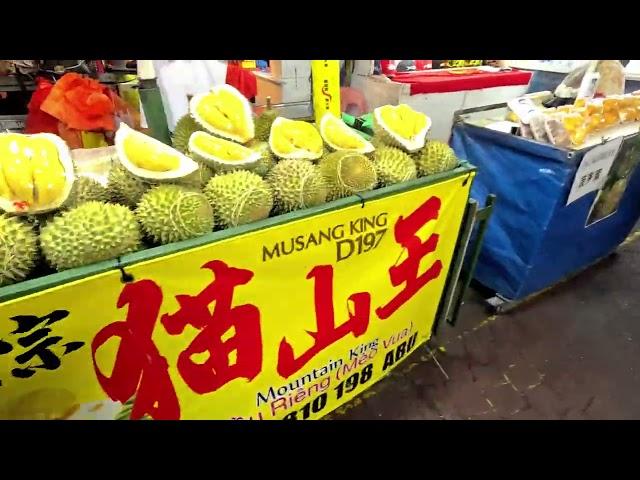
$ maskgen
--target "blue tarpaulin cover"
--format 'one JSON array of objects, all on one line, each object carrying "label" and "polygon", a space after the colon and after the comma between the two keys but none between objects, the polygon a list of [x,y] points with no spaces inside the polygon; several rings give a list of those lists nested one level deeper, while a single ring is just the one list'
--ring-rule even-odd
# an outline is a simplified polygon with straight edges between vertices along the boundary
[{"label": "blue tarpaulin cover", "polygon": [[470,195],[482,206],[490,192],[497,196],[495,207],[490,221],[474,276],[478,281],[506,298],[517,300],[548,287],[588,266],[613,251],[628,235],[640,216],[640,176],[637,167],[629,178],[625,192],[615,213],[585,227],[597,192],[592,192],[566,206],[577,168],[585,151],[572,152],[512,135],[458,122],[454,127],[451,144],[458,156],[479,167]]}]

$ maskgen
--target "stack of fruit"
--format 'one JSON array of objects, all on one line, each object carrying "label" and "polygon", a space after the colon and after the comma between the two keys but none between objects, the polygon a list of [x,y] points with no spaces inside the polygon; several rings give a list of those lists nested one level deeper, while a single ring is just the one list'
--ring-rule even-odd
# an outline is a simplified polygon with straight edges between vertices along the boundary
[{"label": "stack of fruit", "polygon": [[174,133],[174,149],[123,124],[116,133],[115,144],[118,159],[105,177],[79,176],[67,145],[55,135],[0,134],[0,233],[0,286],[21,281],[33,274],[39,264],[59,271],[113,259],[151,245],[161,245],[202,236],[218,228],[223,229],[262,220],[270,216],[315,206],[340,198],[456,168],[458,161],[446,143],[425,140],[430,124],[429,118],[405,105],[381,107],[375,110],[376,135],[370,143],[336,117],[326,114],[318,126],[277,116],[276,110],[268,109],[255,121],[248,100],[232,87],[224,85],[192,99],[189,113],[179,121]]}]

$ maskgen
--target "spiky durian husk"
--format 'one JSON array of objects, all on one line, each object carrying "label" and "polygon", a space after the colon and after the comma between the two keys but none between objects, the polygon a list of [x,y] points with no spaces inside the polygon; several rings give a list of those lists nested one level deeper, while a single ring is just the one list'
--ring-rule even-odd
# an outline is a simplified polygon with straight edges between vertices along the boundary
[{"label": "spiky durian husk", "polygon": [[326,182],[328,189],[327,201],[329,201],[348,196],[361,192],[371,190],[376,187],[378,181],[375,168],[372,161],[365,155],[349,151],[336,151],[322,158],[319,164],[320,171]]},{"label": "spiky durian husk", "polygon": [[117,203],[127,206],[132,208],[136,206],[143,194],[150,188],[150,184],[132,175],[122,166],[118,164],[112,167],[108,176],[108,183],[107,187],[111,201]]},{"label": "spiky durian husk", "polygon": [[214,220],[212,208],[207,199],[203,194],[179,185],[159,185],[146,192],[142,197],[136,209],[135,213],[144,233],[156,243],[163,244],[180,241],[201,236],[213,230]]},{"label": "spiky durian husk", "polygon": [[91,201],[78,206],[57,216],[41,230],[40,241],[43,254],[49,264],[57,270],[63,270],[117,258],[118,256],[138,250],[141,245],[139,227],[133,212],[123,205],[104,204],[99,202]]},{"label": "spiky durian husk", "polygon": [[88,201],[96,201],[105,202],[109,201],[110,197],[109,193],[106,187],[99,182],[87,176],[79,176],[74,182],[72,190],[67,200],[64,205],[65,208],[73,208]]},{"label": "spiky durian husk", "polygon": [[37,237],[32,225],[18,217],[14,217],[6,215],[0,215],[0,265],[2,268],[0,272],[0,286],[11,284],[24,280],[34,268],[39,257],[38,252]]},{"label": "spiky durian husk", "polygon": [[254,140],[246,145],[249,148],[260,153],[261,157],[257,164],[250,170],[264,178],[276,163],[276,159],[270,150],[267,142]]},{"label": "spiky durian husk", "polygon": [[225,228],[253,222],[268,217],[273,205],[273,194],[269,185],[257,174],[243,170],[213,176],[205,187],[203,191],[214,211],[215,223]]},{"label": "spiky durian husk", "polygon": [[420,177],[439,173],[454,169],[459,163],[453,150],[446,143],[434,140],[429,140],[423,148],[414,156]]},{"label": "spiky durian husk", "polygon": [[255,120],[255,139],[257,140],[266,142],[269,138],[271,126],[278,115],[276,110],[272,109],[267,109],[259,116]]},{"label": "spiky durian husk", "polygon": [[387,186],[417,178],[417,169],[414,160],[407,154],[401,150],[393,147],[384,146],[377,149],[374,153],[374,164],[380,186]]},{"label": "spiky durian husk", "polygon": [[178,121],[174,130],[172,138],[173,147],[182,153],[186,153],[188,150],[188,144],[190,136],[197,131],[202,131],[205,129],[189,114],[184,114]]},{"label": "spiky durian husk", "polygon": [[183,186],[190,188],[202,189],[215,174],[214,170],[210,167],[202,163],[198,162],[199,167],[196,171],[189,175],[172,183]]},{"label": "spiky durian husk", "polygon": [[274,191],[274,203],[277,213],[283,213],[295,210],[307,208],[325,203],[327,195],[327,186],[318,167],[308,160],[282,160],[267,174],[267,179]]}]

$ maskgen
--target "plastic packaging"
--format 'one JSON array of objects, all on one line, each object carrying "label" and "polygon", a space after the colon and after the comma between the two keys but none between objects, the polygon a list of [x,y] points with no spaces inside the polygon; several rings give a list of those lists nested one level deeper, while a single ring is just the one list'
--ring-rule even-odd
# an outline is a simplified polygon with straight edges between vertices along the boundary
[{"label": "plastic packaging", "polygon": [[541,113],[534,115],[530,118],[529,125],[531,128],[532,134],[534,139],[541,142],[548,142],[549,140],[548,136],[546,132],[545,125],[546,115]]},{"label": "plastic packaging", "polygon": [[620,95],[624,94],[625,86],[625,68],[619,60],[602,60],[598,62],[597,71],[600,75],[596,90],[596,95],[608,96],[615,95]]},{"label": "plastic packaging", "polygon": [[563,122],[564,114],[558,114],[546,115],[544,124],[546,133],[550,143],[561,148],[568,148],[571,144],[569,133],[566,129]]}]

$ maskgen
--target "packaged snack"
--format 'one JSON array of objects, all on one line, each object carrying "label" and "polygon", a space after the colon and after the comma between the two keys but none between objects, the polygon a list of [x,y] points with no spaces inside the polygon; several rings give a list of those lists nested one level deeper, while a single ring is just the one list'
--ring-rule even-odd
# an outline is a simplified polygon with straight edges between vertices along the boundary
[{"label": "packaged snack", "polygon": [[568,148],[572,142],[568,132],[563,123],[563,114],[554,114],[546,116],[544,125],[547,136],[550,142],[554,145],[563,148]]},{"label": "packaged snack", "polygon": [[533,133],[531,127],[528,125],[521,122],[519,126],[520,135],[525,138],[532,139],[534,139]]},{"label": "packaged snack", "polygon": [[532,116],[529,120],[529,125],[531,128],[532,134],[534,139],[538,141],[548,143],[549,140],[546,132],[545,125],[545,120],[548,116],[544,114],[537,114]]}]

